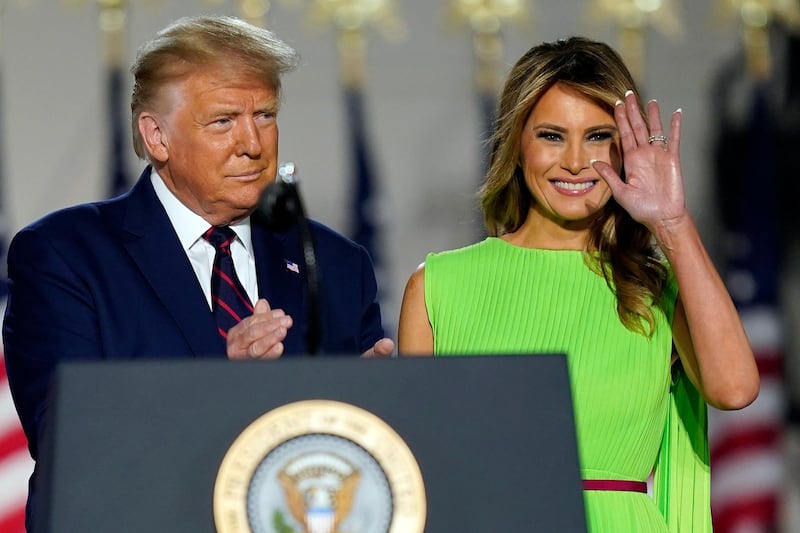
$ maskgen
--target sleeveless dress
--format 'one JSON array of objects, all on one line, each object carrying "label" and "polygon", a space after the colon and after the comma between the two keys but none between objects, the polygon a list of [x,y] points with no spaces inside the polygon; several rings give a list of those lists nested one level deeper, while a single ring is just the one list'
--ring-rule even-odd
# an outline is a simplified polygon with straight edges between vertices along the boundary
[{"label": "sleeveless dress", "polygon": [[618,320],[615,296],[603,278],[586,265],[582,251],[526,249],[493,237],[465,248],[427,255],[425,266],[425,301],[434,336],[435,356],[547,352],[566,353],[572,388],[582,478],[645,481],[657,467],[654,484],[655,500],[647,494],[625,491],[583,491],[590,533],[710,532],[707,444],[705,438],[705,405],[681,373],[673,380],[669,363],[672,351],[671,322],[677,294],[675,283],[670,284],[659,307],[654,309],[656,328],[651,338],[629,330]]}]

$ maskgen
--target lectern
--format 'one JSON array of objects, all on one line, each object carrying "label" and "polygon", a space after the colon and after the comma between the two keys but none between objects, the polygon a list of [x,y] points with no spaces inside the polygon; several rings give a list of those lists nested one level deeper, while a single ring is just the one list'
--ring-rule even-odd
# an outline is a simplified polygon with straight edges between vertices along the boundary
[{"label": "lectern", "polygon": [[[212,533],[216,531],[366,533],[420,532],[441,533],[534,531],[568,533],[586,531],[571,398],[565,357],[557,354],[380,359],[301,357],[265,362],[206,360],[88,363],[65,363],[58,371],[51,430],[42,450],[40,532],[123,533]],[[417,525],[398,526],[400,512]]]}]

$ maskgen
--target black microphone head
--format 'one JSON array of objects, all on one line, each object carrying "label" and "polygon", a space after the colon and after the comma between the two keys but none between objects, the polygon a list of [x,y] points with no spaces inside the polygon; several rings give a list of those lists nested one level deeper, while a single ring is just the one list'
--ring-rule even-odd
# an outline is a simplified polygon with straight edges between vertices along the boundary
[{"label": "black microphone head", "polygon": [[309,354],[314,355],[319,348],[322,336],[319,303],[319,288],[317,260],[313,237],[301,198],[297,181],[294,175],[295,167],[292,162],[279,164],[276,180],[267,187],[261,197],[256,212],[264,226],[273,231],[286,232],[296,223],[301,244],[309,302],[308,309],[308,327],[306,333],[306,341]]},{"label": "black microphone head", "polygon": [[279,168],[275,181],[269,184],[265,190],[259,202],[258,209],[266,226],[274,231],[287,231],[298,219],[303,214],[296,182],[294,178],[294,163],[283,163]]}]

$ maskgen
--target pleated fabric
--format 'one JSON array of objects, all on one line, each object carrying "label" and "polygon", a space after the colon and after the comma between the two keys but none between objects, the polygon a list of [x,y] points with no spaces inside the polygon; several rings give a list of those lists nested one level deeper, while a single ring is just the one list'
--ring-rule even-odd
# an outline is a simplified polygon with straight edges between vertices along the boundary
[{"label": "pleated fabric", "polygon": [[654,491],[656,500],[667,518],[670,533],[695,532],[708,532],[712,530],[710,507],[702,503],[710,501],[710,463],[707,434],[707,406],[684,372],[678,372],[672,388],[668,420],[654,475]]},{"label": "pleated fabric", "polygon": [[[465,248],[427,255],[425,266],[425,300],[434,335],[434,351],[437,356],[537,353],[566,353],[571,382],[581,468],[584,479],[648,480],[657,460],[670,413],[670,390],[671,323],[676,295],[673,284],[655,311],[656,327],[651,338],[628,330],[618,319],[616,298],[603,277],[589,268],[581,251],[528,249],[515,246],[495,237]],[[666,519],[648,494],[612,491],[585,491],[588,528],[593,533],[668,532]],[[708,507],[708,498],[697,505]]]}]

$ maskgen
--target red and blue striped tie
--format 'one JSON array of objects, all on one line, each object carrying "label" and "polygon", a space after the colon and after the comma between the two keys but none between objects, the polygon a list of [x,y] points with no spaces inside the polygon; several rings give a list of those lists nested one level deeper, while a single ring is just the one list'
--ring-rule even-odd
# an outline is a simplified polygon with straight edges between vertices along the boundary
[{"label": "red and blue striped tie", "polygon": [[225,339],[229,329],[253,313],[253,307],[235,272],[230,246],[237,235],[227,226],[209,228],[203,236],[216,250],[211,280],[212,309],[220,335]]}]

